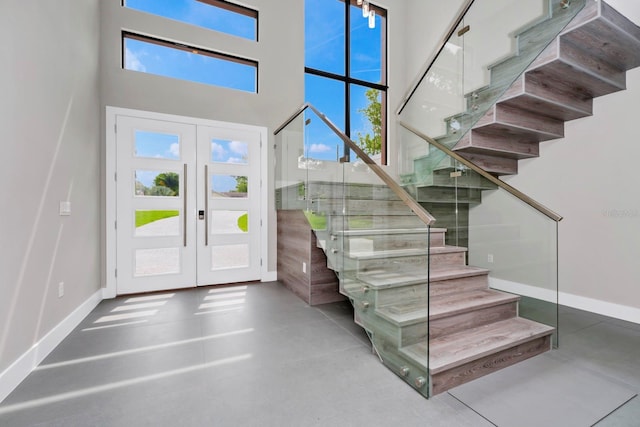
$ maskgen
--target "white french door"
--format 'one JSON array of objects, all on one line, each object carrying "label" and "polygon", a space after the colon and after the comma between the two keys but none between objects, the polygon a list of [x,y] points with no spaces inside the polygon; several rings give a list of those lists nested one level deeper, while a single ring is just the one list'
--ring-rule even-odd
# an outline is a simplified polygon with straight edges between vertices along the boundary
[{"label": "white french door", "polygon": [[227,124],[216,126],[116,115],[116,279],[117,295],[260,279],[261,196],[260,191],[260,154],[261,131],[256,128]]},{"label": "white french door", "polygon": [[197,171],[203,178],[204,188],[198,188],[198,248],[197,253],[198,275],[197,280],[199,285],[216,284],[250,280],[260,277],[260,150],[260,134],[253,131],[203,126],[198,128]]}]

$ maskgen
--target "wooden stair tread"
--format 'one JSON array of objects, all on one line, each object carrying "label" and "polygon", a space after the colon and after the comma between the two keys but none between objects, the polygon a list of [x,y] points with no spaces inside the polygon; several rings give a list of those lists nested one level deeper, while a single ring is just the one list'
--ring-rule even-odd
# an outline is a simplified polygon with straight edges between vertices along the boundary
[{"label": "wooden stair tread", "polygon": [[345,252],[345,256],[358,260],[366,260],[388,258],[406,257],[413,256],[425,256],[431,254],[438,254],[462,252],[466,252],[467,248],[452,246],[446,246],[442,247],[433,247],[429,249],[424,248],[396,249],[391,249],[375,251]]},{"label": "wooden stair tread", "polygon": [[489,274],[489,270],[477,267],[469,266],[449,266],[446,268],[440,269],[432,268],[430,271],[430,278],[429,276],[431,282],[468,277],[483,275]]},{"label": "wooden stair tread", "polygon": [[433,320],[462,313],[512,302],[516,302],[519,298],[518,296],[494,290],[487,289],[469,291],[453,294],[431,297],[429,303],[424,299],[382,307],[377,309],[376,313],[382,317],[399,326],[404,326],[417,323],[426,320],[429,314],[429,320]]},{"label": "wooden stair tread", "polygon": [[[483,357],[553,333],[554,328],[540,323],[521,318],[512,318],[456,333],[431,340],[429,344],[429,370],[432,375],[448,370]],[[405,355],[426,366],[426,342],[422,342],[400,349]]]},{"label": "wooden stair tread", "polygon": [[440,318],[460,313],[474,309],[484,308],[511,302],[515,302],[519,300],[519,296],[499,291],[488,289],[483,290],[477,290],[454,294],[430,297],[430,320],[434,320]]},{"label": "wooden stair tread", "polygon": [[430,280],[430,282],[476,276],[487,275],[490,270],[469,266],[461,265],[459,266],[448,266],[442,269],[431,269],[429,277],[426,270],[406,270],[401,272],[395,271],[374,270],[358,274],[358,279],[372,287],[380,289],[413,285],[418,284],[425,284]]},{"label": "wooden stair tread", "polygon": [[[418,234],[425,233],[430,230],[425,227],[421,228],[395,228],[391,229],[387,228],[383,229],[354,229],[335,231],[334,234],[338,235],[342,235],[350,237],[355,236],[382,235],[409,234]],[[431,233],[443,233],[447,230],[443,228],[431,228]]]}]

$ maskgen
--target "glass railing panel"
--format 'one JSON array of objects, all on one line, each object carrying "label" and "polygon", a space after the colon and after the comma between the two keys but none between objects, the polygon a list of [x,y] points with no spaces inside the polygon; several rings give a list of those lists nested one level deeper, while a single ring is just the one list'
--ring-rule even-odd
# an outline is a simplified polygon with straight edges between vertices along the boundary
[{"label": "glass railing panel", "polygon": [[469,29],[460,36],[455,35],[462,47],[461,52],[464,64],[462,85],[464,92],[468,93],[479,90],[490,83],[491,75],[490,66],[513,56],[517,49],[515,36],[525,29],[539,22],[549,16],[549,1],[539,0],[518,1],[508,0],[494,0],[490,2],[491,7],[486,7],[487,1],[476,0],[476,3],[481,3],[486,6],[476,5],[470,8],[464,18],[460,27]]},{"label": "glass railing panel", "polygon": [[526,0],[476,0],[445,43],[436,58],[425,67],[428,71],[409,92],[400,108],[400,119],[449,147],[454,147],[473,125],[477,122],[568,23],[585,6],[586,0]]},{"label": "glass railing panel", "polygon": [[[427,397],[430,393],[429,374],[429,261],[431,245],[430,215],[404,190],[412,185],[402,186],[400,177],[387,175],[386,168],[378,165],[311,106],[303,109],[276,134],[276,193],[278,209],[303,210],[326,256],[327,266],[335,271],[340,283],[340,290],[353,304],[355,321],[367,331],[375,350],[390,369]],[[350,162],[340,156],[340,146],[349,145],[351,150]],[[424,149],[424,144],[415,146]]]},{"label": "glass railing panel", "polygon": [[446,228],[446,244],[467,249],[466,261],[469,266],[488,270],[487,288],[519,296],[517,316],[555,328],[552,339],[553,346],[557,346],[558,309],[558,271],[557,222],[489,179],[484,177],[459,161],[432,146],[429,155],[442,159],[427,183],[416,185],[417,200],[437,218],[436,227]]},{"label": "glass railing panel", "polygon": [[300,112],[278,133],[275,136],[276,141],[275,146],[275,186],[276,190],[275,199],[276,209],[283,210],[306,209],[306,187],[307,175],[306,170],[298,168],[300,156],[304,156],[304,123],[305,121],[304,112]]},{"label": "glass railing panel", "polygon": [[391,188],[360,158],[344,164],[344,183],[345,193],[343,219],[344,230],[334,230],[335,235],[342,243],[342,268],[341,280],[353,301],[357,320],[370,334],[374,347],[386,365],[425,396],[429,396],[428,353],[429,321],[429,278],[430,228],[407,205],[395,191]]}]

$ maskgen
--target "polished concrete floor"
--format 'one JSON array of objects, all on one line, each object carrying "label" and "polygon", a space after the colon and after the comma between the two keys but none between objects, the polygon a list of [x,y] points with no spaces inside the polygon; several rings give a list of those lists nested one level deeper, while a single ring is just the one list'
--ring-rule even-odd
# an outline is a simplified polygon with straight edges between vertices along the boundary
[{"label": "polished concrete floor", "polygon": [[[103,301],[0,406],[0,426],[388,426],[460,426],[479,427],[495,425],[447,392],[427,401],[385,368],[371,351],[366,335],[353,323],[349,303],[340,303],[309,307],[277,282],[247,286],[207,288]],[[561,348],[553,354],[588,372],[593,371],[640,391],[640,326],[566,308],[561,308]],[[640,426],[640,398],[636,397],[604,419],[597,426]]]}]

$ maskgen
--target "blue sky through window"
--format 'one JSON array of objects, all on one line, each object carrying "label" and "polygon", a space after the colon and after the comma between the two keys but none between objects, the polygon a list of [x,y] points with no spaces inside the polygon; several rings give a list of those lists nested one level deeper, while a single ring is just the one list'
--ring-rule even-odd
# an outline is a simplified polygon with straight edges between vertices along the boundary
[{"label": "blue sky through window", "polygon": [[140,157],[157,158],[173,160],[180,160],[180,139],[178,135],[136,130],[135,133],[135,156]]},{"label": "blue sky through window", "polygon": [[213,30],[252,40],[257,40],[257,19],[253,17],[244,15],[196,0],[125,0],[126,7],[146,12]]},{"label": "blue sky through window", "polygon": [[[236,62],[223,60],[130,38],[125,38],[124,65],[126,69],[253,92],[257,92],[257,68]],[[345,1],[327,0],[305,0],[305,66],[343,75],[346,69],[345,58]],[[257,40],[257,20],[248,16],[226,10],[195,0],[125,0],[126,7],[201,26],[245,38]],[[357,79],[385,85],[383,73],[383,19],[377,14],[375,29],[368,28],[368,19],[363,17],[359,7],[351,5],[350,46],[350,76]],[[307,74],[305,78],[305,99],[313,104],[341,129],[345,130],[344,82],[330,82]],[[312,141],[308,155],[317,159],[336,160],[336,144],[342,157],[342,142],[316,117],[307,127],[306,131]],[[361,112],[368,104],[363,87],[351,85],[351,138],[357,140],[357,135],[372,133],[371,125]],[[226,146],[217,150],[225,150],[230,157],[211,160],[226,162],[233,157],[231,147]]]},{"label": "blue sky through window", "polygon": [[220,175],[216,174],[211,176],[211,189],[212,193],[223,193],[232,192],[236,191],[238,183],[237,176],[229,175]]},{"label": "blue sky through window", "polygon": [[[314,69],[344,76],[346,70],[345,33],[345,5],[344,1],[328,0],[305,0],[305,66]],[[368,19],[363,17],[361,7],[350,5],[350,50],[349,77],[377,84],[385,84],[383,73],[383,48],[384,38],[382,18],[376,14],[374,28],[369,28]],[[311,74],[305,74],[305,99],[321,111],[339,128],[344,131],[346,127],[345,118],[345,83]],[[339,157],[343,156],[343,143],[317,117],[313,117],[305,129],[308,151],[307,156],[319,160],[336,161],[336,143],[338,147]],[[364,94],[368,88],[351,84],[350,89],[350,139],[357,141],[359,134],[373,134],[372,125],[361,111],[368,106],[369,102]]]},{"label": "blue sky through window", "polygon": [[216,58],[202,54],[190,52],[153,43],[125,37],[125,69],[158,75],[251,92],[257,92],[257,67],[252,66],[237,62]]},{"label": "blue sky through window", "polygon": [[248,142],[217,139],[212,139],[211,144],[211,162],[217,162],[239,164],[248,164]]}]

